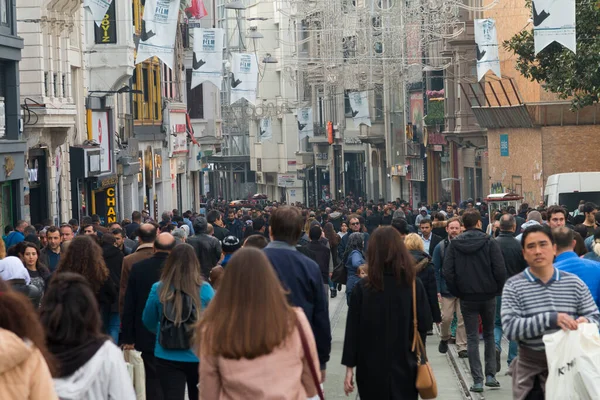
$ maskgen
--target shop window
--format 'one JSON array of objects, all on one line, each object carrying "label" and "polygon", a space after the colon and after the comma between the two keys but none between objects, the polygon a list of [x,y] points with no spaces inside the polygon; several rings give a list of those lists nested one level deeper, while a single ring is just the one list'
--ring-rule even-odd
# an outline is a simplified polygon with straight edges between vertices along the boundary
[{"label": "shop window", "polygon": [[186,69],[186,81],[187,99],[187,103],[188,111],[190,118],[195,119],[204,119],[203,98],[203,85],[201,84],[192,89],[191,90],[192,73],[192,69]]}]

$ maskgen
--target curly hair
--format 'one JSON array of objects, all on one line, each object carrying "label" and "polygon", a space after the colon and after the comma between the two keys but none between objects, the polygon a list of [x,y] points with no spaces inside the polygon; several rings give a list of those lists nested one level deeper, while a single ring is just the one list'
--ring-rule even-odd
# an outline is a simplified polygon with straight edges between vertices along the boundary
[{"label": "curly hair", "polygon": [[87,279],[94,293],[98,293],[100,289],[109,276],[109,271],[104,261],[101,247],[93,239],[86,235],[81,235],[76,237],[70,242],[65,255],[61,258],[57,269],[57,273],[68,272],[78,273]]}]

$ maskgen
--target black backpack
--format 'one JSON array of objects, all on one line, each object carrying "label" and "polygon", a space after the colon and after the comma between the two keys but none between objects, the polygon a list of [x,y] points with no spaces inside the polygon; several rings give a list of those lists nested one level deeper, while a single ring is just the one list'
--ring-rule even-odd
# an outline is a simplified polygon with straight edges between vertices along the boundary
[{"label": "black backpack", "polygon": [[176,317],[174,307],[174,301],[170,301],[163,305],[163,312],[160,323],[159,343],[164,349],[173,350],[187,350],[191,348],[191,340],[193,333],[195,324],[198,319],[198,312],[191,297],[183,292],[179,292],[182,297],[182,310],[181,323],[178,325],[175,324]]}]

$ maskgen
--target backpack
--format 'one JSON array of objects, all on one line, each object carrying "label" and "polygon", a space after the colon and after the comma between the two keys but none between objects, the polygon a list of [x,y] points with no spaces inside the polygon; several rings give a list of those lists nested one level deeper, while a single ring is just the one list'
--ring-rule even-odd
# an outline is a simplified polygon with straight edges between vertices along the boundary
[{"label": "backpack", "polygon": [[173,350],[187,350],[191,348],[191,340],[194,330],[194,326],[198,319],[198,312],[191,297],[183,292],[179,292],[182,297],[182,310],[181,323],[178,325],[175,324],[176,317],[174,304],[174,300],[170,301],[163,305],[163,311],[160,322],[159,343],[164,349]]}]

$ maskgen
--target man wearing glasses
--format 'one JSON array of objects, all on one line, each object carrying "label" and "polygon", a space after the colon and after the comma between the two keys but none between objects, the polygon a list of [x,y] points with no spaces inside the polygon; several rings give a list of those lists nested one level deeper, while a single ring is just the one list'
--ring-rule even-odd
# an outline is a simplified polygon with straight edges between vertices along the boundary
[{"label": "man wearing glasses", "polygon": [[[339,246],[338,247],[338,251],[339,259],[345,264],[347,260],[346,248],[348,243],[349,237],[351,233],[362,232],[362,225],[359,219],[356,215],[352,215],[349,220],[349,227],[350,231],[343,237]],[[364,249],[366,251],[368,243],[369,235],[367,232],[363,232]]]}]

